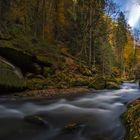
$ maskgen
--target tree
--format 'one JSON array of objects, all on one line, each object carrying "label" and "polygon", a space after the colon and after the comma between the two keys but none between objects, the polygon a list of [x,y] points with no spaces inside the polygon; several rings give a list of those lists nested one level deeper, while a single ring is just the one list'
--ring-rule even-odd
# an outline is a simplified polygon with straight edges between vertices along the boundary
[{"label": "tree", "polygon": [[124,67],[124,56],[123,58],[124,51],[124,47],[127,42],[127,26],[124,14],[121,12],[120,11],[119,17],[118,15],[117,22],[115,28],[114,40],[114,44],[116,48],[117,54],[117,59],[118,67],[120,67],[121,71],[121,75],[123,75]]}]

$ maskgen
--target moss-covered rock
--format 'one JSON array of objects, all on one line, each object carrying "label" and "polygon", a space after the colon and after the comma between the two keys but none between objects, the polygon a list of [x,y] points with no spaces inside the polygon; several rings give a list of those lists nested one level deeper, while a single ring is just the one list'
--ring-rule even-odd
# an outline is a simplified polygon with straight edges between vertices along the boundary
[{"label": "moss-covered rock", "polygon": [[126,135],[125,140],[139,140],[140,138],[140,127],[139,129],[140,123],[140,101],[139,99],[135,101],[128,106],[128,108],[127,112],[124,113],[122,117],[123,119],[123,121],[125,125],[127,130],[127,134]]},{"label": "moss-covered rock", "polygon": [[106,88],[109,89],[120,89],[120,87],[118,83],[114,82],[107,82],[106,84]]},{"label": "moss-covered rock", "polygon": [[26,89],[26,83],[24,79],[20,79],[12,70],[6,69],[1,69],[0,72],[0,91],[3,92],[10,92],[8,93],[12,92],[21,91],[25,89]]},{"label": "moss-covered rock", "polygon": [[61,86],[59,85],[64,85],[64,87],[69,87],[84,86],[88,86],[90,81],[91,80],[87,77],[80,74],[73,73],[68,71],[64,71],[60,73],[59,73],[52,78],[56,84],[56,85]]},{"label": "moss-covered rock", "polygon": [[96,77],[94,81],[93,79],[89,85],[89,88],[93,88],[98,90],[99,89],[119,89],[120,87],[120,82],[116,80],[118,79],[110,79],[106,78],[106,79],[102,77],[97,77],[97,79]]},{"label": "moss-covered rock", "polygon": [[34,61],[34,57],[31,55],[27,53],[16,49],[5,47],[0,47],[0,56],[4,57],[5,58],[13,64],[21,69],[23,73],[30,72],[35,72],[36,70],[36,68],[34,64],[35,64]]},{"label": "moss-covered rock", "polygon": [[51,58],[41,55],[38,55],[36,58],[37,63],[43,66],[52,66],[53,62],[53,60],[51,60]]},{"label": "moss-covered rock", "polygon": [[93,82],[89,84],[89,88],[93,88],[98,90],[99,89],[105,89],[106,87],[106,80],[104,78],[100,77],[99,77],[94,80],[96,81],[93,81]]},{"label": "moss-covered rock", "polygon": [[72,79],[69,84],[71,84],[69,85],[73,87],[76,86],[88,86],[89,85],[89,81],[87,79],[79,78],[77,79]]}]

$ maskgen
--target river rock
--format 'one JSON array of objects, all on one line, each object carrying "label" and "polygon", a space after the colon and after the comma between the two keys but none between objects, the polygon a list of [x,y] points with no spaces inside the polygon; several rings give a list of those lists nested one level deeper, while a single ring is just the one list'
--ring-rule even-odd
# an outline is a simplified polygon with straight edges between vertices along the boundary
[{"label": "river rock", "polygon": [[37,125],[44,128],[49,128],[49,123],[45,120],[46,119],[42,117],[37,115],[32,115],[34,116],[28,116],[24,117],[24,121],[25,121],[32,124]]},{"label": "river rock", "polygon": [[63,133],[64,131],[67,132],[73,132],[81,130],[85,125],[77,123],[69,123],[65,125],[63,129]]}]

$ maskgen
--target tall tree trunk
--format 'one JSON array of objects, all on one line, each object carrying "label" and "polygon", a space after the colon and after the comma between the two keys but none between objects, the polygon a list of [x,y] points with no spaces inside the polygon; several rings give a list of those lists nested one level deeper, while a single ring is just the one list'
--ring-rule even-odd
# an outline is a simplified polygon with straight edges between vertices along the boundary
[{"label": "tall tree trunk", "polygon": [[92,10],[92,3],[91,5],[92,1],[90,4],[90,13],[89,26],[90,30],[89,28],[89,67],[91,67],[92,57],[92,13],[93,15]]},{"label": "tall tree trunk", "polygon": [[42,38],[44,41],[45,37],[45,25],[46,21],[45,23],[46,19],[46,0],[43,0],[42,11],[43,15],[42,16]]}]

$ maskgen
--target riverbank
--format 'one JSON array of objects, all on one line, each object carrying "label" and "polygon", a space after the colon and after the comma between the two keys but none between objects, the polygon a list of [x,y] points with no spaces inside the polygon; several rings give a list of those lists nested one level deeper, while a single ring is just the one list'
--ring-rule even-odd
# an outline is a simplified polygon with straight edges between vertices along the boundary
[{"label": "riverbank", "polygon": [[[41,98],[52,99],[63,97],[80,96],[78,95],[84,94],[98,90],[109,89],[120,89],[120,84],[115,81],[115,82],[110,81],[106,81],[103,79],[98,79],[95,81],[90,83],[89,80],[88,83],[90,84],[88,84],[84,86],[71,86],[73,87],[62,86],[61,88],[57,88],[54,86],[51,88],[43,89],[27,90],[22,92],[18,92],[12,95],[11,96],[15,98],[30,99],[30,98],[33,99]],[[80,82],[78,81],[77,80],[75,84],[77,84]],[[86,81],[87,82],[85,79],[84,82]]]},{"label": "riverbank", "polygon": [[136,100],[131,103],[128,107],[128,108],[127,112],[124,113],[122,118],[123,118],[124,125],[126,126],[127,134],[125,138],[125,140],[140,140],[140,98]]},{"label": "riverbank", "polygon": [[55,88],[43,90],[35,90],[22,92],[16,93],[10,96],[14,97],[12,98],[28,99],[37,99],[42,98],[49,99],[53,99],[65,97],[73,97],[86,94],[90,92],[96,91],[94,90],[96,89],[89,88],[85,86],[86,87],[74,87],[62,89]]}]

